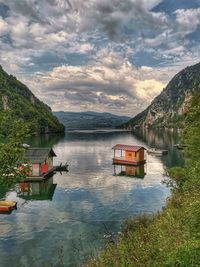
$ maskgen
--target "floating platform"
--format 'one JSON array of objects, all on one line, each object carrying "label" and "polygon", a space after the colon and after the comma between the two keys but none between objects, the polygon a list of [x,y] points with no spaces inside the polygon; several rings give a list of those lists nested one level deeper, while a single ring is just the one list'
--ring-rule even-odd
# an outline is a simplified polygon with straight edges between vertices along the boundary
[{"label": "floating platform", "polygon": [[134,161],[130,161],[123,159],[117,158],[113,158],[113,165],[125,165],[134,166],[138,166],[142,165],[146,163],[146,160],[138,161],[139,162]]},{"label": "floating platform", "polygon": [[68,172],[68,165],[66,164],[64,165],[60,164],[59,166],[55,166],[45,173],[39,176],[30,176],[26,177],[26,179],[22,181],[25,182],[37,182],[44,181],[49,178],[54,174],[57,172],[61,172],[63,171]]}]

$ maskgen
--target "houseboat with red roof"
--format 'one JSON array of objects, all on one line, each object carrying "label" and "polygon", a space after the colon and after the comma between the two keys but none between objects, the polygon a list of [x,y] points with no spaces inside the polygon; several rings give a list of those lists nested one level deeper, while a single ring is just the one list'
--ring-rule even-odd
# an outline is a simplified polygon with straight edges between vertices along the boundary
[{"label": "houseboat with red roof", "polygon": [[[116,144],[112,149],[114,150],[113,164],[118,165],[131,165],[136,166],[142,164],[143,164],[146,162],[145,155],[145,148],[141,146],[137,146],[120,144]],[[120,156],[117,155],[116,151],[120,151]]]}]

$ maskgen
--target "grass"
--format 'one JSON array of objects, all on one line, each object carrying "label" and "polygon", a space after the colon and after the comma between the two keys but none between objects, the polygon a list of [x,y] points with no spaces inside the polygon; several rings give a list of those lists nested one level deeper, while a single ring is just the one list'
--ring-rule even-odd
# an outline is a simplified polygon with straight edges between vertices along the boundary
[{"label": "grass", "polygon": [[85,266],[92,267],[135,267],[140,266],[159,267],[163,266],[176,267],[195,267],[200,266],[200,182],[196,183],[198,174],[193,175],[191,179],[187,178],[189,173],[187,168],[175,168],[170,171],[176,182],[174,187],[172,196],[167,202],[166,208],[162,211],[152,216],[147,216],[143,215],[131,220],[125,221],[122,227],[122,234],[118,240],[117,245],[108,245],[98,258],[90,262]]}]

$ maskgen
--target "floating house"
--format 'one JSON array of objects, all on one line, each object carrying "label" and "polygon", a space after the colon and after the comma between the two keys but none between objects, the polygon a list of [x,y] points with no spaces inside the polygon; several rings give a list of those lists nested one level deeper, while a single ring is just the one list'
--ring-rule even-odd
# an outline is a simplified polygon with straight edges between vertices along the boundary
[{"label": "floating house", "polygon": [[[138,165],[143,164],[146,162],[145,157],[145,148],[141,146],[136,146],[120,144],[116,144],[112,149],[114,150],[114,153],[113,164],[118,165]],[[119,152],[117,153],[115,152],[120,151],[120,157],[119,155],[117,155]]]},{"label": "floating house", "polygon": [[25,156],[26,159],[28,164],[30,165],[30,170],[28,176],[31,177],[40,177],[52,171],[53,171],[53,158],[57,156],[56,155],[52,148],[38,148],[30,147],[26,149]]}]

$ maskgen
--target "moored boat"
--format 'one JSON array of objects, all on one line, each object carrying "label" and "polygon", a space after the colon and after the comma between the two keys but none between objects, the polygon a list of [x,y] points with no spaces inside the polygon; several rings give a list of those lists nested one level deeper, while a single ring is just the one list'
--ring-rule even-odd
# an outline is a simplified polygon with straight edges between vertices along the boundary
[{"label": "moored boat", "polygon": [[14,201],[1,200],[0,202],[0,206],[3,207],[11,207],[9,208],[13,209],[17,207],[17,203],[18,202]]},{"label": "moored boat", "polygon": [[167,155],[168,154],[168,150],[161,150],[154,148],[150,148],[152,149],[148,149],[147,152],[149,154],[157,155],[158,156]]},{"label": "moored boat", "polygon": [[181,144],[176,144],[173,146],[180,150],[182,150],[187,147],[187,145]]},{"label": "moored boat", "polygon": [[0,212],[11,212],[12,208],[11,206],[6,206],[0,205]]}]

